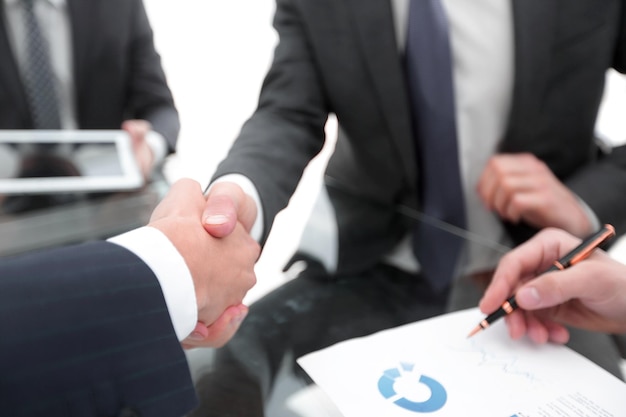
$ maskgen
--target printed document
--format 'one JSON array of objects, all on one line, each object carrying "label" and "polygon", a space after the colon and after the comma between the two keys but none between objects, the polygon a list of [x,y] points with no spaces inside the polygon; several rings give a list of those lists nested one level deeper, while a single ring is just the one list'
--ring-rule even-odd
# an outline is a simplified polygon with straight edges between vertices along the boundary
[{"label": "printed document", "polygon": [[587,359],[565,346],[551,344],[537,345],[526,339],[512,340],[509,336],[503,319],[469,339],[467,335],[485,316],[477,309],[469,309],[383,331],[369,336],[349,340],[299,358],[298,362],[314,381],[330,398],[345,417],[418,417],[422,416],[437,417],[481,416],[490,417],[626,417],[626,384]]}]

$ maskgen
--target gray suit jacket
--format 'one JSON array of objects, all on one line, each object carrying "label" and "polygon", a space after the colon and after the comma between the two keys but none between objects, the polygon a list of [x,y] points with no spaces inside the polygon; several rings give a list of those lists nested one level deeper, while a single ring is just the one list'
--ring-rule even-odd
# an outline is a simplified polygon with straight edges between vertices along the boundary
[{"label": "gray suit jacket", "polygon": [[[153,33],[141,0],[67,0],[70,18],[73,43],[73,68],[78,125],[80,129],[119,129],[124,120],[136,118],[150,121],[155,131],[160,133],[166,138],[170,152],[174,152],[180,127],[179,117],[153,42]],[[32,122],[20,76],[7,36],[2,2],[0,2],[0,129],[32,129]]]},{"label": "gray suit jacket", "polygon": [[[278,0],[274,23],[280,38],[271,67],[263,85],[258,108],[244,126],[225,161],[218,168],[216,176],[237,172],[250,177],[259,191],[265,215],[266,237],[275,215],[286,206],[306,165],[324,145],[324,123],[330,113],[336,113],[340,128],[337,145],[326,172],[326,189],[332,205],[331,218],[337,223],[338,271],[359,271],[377,262],[405,235],[409,222],[395,211],[398,203],[420,208],[416,192],[417,171],[406,83],[395,37],[389,0]],[[595,120],[603,91],[605,72],[610,66],[622,72],[626,70],[625,7],[623,0],[511,0],[514,14],[515,62],[513,101],[506,137],[501,142],[501,152],[531,152],[546,162],[556,175],[587,203],[603,223],[612,223],[620,234],[626,229],[626,151],[619,149],[601,159],[593,142]],[[519,242],[529,236],[524,229],[510,228],[513,235]]]}]

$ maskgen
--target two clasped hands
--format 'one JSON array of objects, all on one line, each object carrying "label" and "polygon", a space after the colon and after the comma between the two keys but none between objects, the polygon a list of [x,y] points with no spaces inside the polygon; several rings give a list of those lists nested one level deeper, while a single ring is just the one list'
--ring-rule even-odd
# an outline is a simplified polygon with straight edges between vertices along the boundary
[{"label": "two clasped hands", "polygon": [[256,204],[238,186],[224,187],[217,183],[205,196],[199,183],[190,179],[182,179],[173,184],[167,195],[154,210],[148,226],[159,230],[166,235],[184,259],[193,279],[198,311],[198,322],[194,330],[182,343],[184,348],[222,346],[234,335],[247,313],[247,308],[242,301],[247,292],[256,282],[254,266],[260,254],[260,246],[249,234],[256,217]]}]

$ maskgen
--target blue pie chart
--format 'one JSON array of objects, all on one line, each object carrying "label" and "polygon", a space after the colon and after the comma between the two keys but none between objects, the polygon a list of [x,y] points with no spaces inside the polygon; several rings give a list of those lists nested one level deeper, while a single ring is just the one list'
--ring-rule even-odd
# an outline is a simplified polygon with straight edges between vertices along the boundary
[{"label": "blue pie chart", "polygon": [[424,401],[417,402],[404,397],[395,390],[394,386],[398,379],[408,374],[413,372],[414,365],[409,363],[401,363],[399,367],[386,370],[378,381],[378,388],[383,397],[389,399],[393,399],[393,403],[402,408],[415,413],[430,413],[441,409],[445,404],[447,400],[447,392],[441,383],[431,377],[421,374],[419,379],[415,378],[415,383],[424,385],[430,390],[430,397]]}]

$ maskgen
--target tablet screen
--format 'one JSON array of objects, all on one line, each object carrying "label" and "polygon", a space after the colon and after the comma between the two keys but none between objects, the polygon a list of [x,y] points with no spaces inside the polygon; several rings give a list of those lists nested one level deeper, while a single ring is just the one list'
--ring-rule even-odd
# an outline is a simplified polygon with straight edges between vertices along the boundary
[{"label": "tablet screen", "polygon": [[137,189],[143,185],[143,180],[133,155],[129,136],[126,132],[105,130],[99,131],[32,131],[27,130],[11,131],[0,131],[0,194],[33,194],[118,191]]}]

